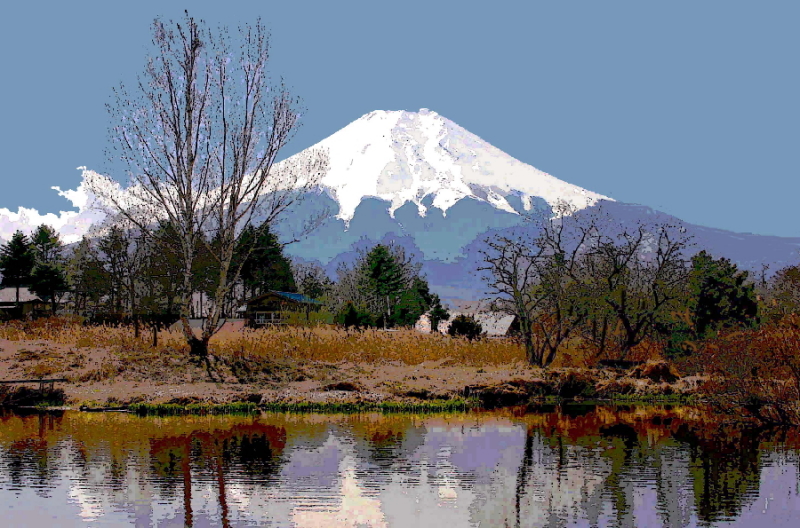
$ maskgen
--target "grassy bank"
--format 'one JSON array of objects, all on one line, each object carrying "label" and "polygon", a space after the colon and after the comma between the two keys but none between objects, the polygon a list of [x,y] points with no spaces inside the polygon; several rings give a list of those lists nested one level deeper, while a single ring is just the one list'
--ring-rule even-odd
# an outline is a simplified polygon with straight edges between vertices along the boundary
[{"label": "grassy bank", "polygon": [[[253,412],[254,408],[271,411],[313,412],[437,412],[534,404],[541,401],[558,402],[568,400],[671,403],[687,403],[702,391],[703,378],[682,376],[669,364],[657,361],[626,372],[586,368],[587,359],[576,351],[567,350],[558,364],[545,370],[527,366],[523,347],[511,339],[473,341],[406,330],[387,332],[372,330],[361,332],[327,327],[262,329],[216,335],[211,342],[211,368],[190,360],[183,336],[162,331],[158,346],[151,346],[149,335],[137,339],[129,327],[86,327],[61,319],[45,319],[31,322],[0,323],[0,379],[63,377],[69,381],[61,385],[58,404],[75,407],[128,409],[145,414],[201,414]],[[36,401],[34,389],[23,389],[20,397],[5,398],[8,405],[56,402],[43,396]]]}]

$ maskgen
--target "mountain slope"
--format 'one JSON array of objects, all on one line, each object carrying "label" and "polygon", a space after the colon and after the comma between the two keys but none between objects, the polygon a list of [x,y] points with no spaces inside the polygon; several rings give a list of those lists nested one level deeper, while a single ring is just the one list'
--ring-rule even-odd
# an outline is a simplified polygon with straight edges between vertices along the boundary
[{"label": "mountain slope", "polygon": [[683,227],[694,239],[697,250],[706,249],[715,255],[729,258],[741,268],[760,273],[762,265],[769,264],[772,271],[797,262],[800,239],[741,234],[693,225],[645,206],[621,203],[555,178],[517,160],[436,113],[424,109],[419,112],[377,111],[366,115],[310,148],[328,148],[331,164],[317,192],[309,195],[276,229],[288,238],[312,212],[327,208],[333,214],[311,236],[287,247],[287,253],[301,259],[320,261],[333,277],[337,265],[354,259],[358,250],[379,242],[397,242],[419,258],[434,290],[449,298],[476,298],[483,294],[483,285],[474,272],[480,264],[480,249],[487,236],[525,229],[533,237],[536,229],[524,223],[527,213],[552,214],[552,206],[562,200],[577,209],[603,210],[620,227],[663,222]]},{"label": "mountain slope", "polygon": [[[328,149],[330,156],[330,169],[322,180],[322,187],[338,204],[337,217],[349,225],[364,198],[373,197],[388,201],[390,217],[406,203],[414,204],[420,216],[426,216],[431,208],[439,209],[445,217],[449,209],[462,199],[468,197],[491,204],[494,208],[513,214],[531,209],[534,197],[542,199],[551,206],[560,200],[582,209],[606,197],[560,180],[508,155],[449,120],[427,109],[416,112],[394,111],[376,111],[365,115],[312,147]],[[291,157],[282,163],[293,162]]]}]

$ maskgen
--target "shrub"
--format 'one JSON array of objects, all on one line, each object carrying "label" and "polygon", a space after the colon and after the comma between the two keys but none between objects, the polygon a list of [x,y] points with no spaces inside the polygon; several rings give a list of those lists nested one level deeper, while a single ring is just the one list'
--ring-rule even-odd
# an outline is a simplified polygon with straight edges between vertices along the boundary
[{"label": "shrub", "polygon": [[763,325],[760,329],[732,332],[708,341],[704,350],[707,363],[707,371],[710,377],[703,390],[718,409],[736,416],[752,418],[763,424],[800,424],[800,317],[790,316],[776,324]]},{"label": "shrub", "polygon": [[459,315],[452,321],[447,332],[451,336],[462,336],[471,341],[479,338],[483,332],[482,326],[471,316],[463,315]]},{"label": "shrub", "polygon": [[346,327],[347,328],[354,327],[358,329],[365,327],[371,327],[375,326],[375,322],[372,316],[369,312],[358,309],[351,303],[348,303],[346,308],[341,311],[335,318],[335,322]]}]

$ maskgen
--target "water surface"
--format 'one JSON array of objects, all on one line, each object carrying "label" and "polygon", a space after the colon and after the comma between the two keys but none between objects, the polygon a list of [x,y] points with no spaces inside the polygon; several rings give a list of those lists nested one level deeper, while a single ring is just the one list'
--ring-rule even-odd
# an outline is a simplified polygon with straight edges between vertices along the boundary
[{"label": "water surface", "polygon": [[0,415],[0,516],[5,526],[141,526],[408,527],[419,528],[571,526],[800,526],[800,444],[798,431],[747,431],[725,426],[693,408],[572,406],[529,413],[507,411],[440,415],[318,415],[266,414],[255,416],[142,418],[127,414],[69,412]]}]

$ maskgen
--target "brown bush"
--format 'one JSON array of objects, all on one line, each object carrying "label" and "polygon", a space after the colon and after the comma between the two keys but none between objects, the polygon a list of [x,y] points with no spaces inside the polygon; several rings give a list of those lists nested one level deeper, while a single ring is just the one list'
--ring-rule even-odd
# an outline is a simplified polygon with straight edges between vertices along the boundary
[{"label": "brown bush", "polygon": [[339,382],[333,383],[327,385],[323,387],[323,390],[328,391],[338,391],[361,392],[365,389],[363,386],[357,383],[346,381]]},{"label": "brown bush", "polygon": [[758,329],[728,333],[705,343],[701,351],[707,359],[709,378],[702,388],[714,405],[723,412],[752,419],[765,424],[800,424],[800,317],[790,316],[777,323],[765,325]]},{"label": "brown bush", "polygon": [[596,396],[595,384],[598,382],[595,372],[582,370],[565,370],[554,372],[552,380],[553,386],[553,394],[566,398],[572,398],[577,396],[586,397]]},{"label": "brown bush", "polygon": [[638,379],[648,379],[654,382],[662,382],[673,383],[681,377],[675,367],[665,360],[652,360],[640,365],[638,365],[629,370],[627,376]]}]

